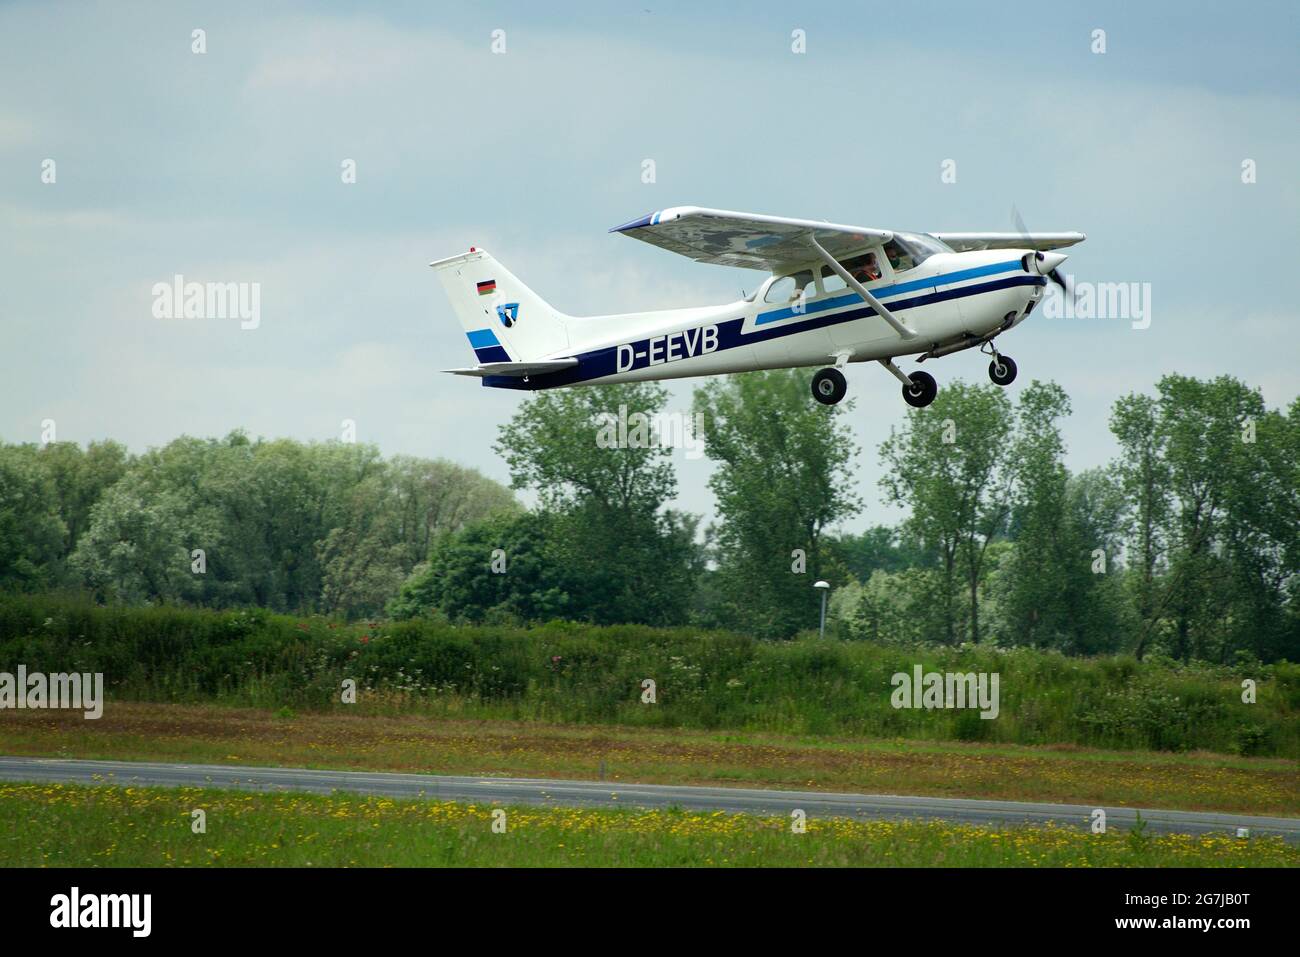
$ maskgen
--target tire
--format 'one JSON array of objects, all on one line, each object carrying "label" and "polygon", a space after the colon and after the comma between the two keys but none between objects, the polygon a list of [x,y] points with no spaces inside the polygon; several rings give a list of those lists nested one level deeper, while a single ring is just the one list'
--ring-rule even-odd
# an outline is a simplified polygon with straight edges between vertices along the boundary
[{"label": "tire", "polygon": [[825,368],[817,372],[812,379],[811,387],[814,398],[820,403],[826,405],[835,405],[843,399],[847,391],[847,383],[843,374],[837,368]]},{"label": "tire", "polygon": [[1000,386],[1010,385],[1015,379],[1017,375],[1017,367],[1014,361],[1009,356],[999,355],[990,362],[988,371],[991,381]]},{"label": "tire", "polygon": [[902,389],[904,400],[910,405],[917,408],[923,408],[932,403],[937,394],[937,384],[934,378],[926,372],[920,371],[915,371],[908,374],[913,384],[911,388],[905,385]]}]

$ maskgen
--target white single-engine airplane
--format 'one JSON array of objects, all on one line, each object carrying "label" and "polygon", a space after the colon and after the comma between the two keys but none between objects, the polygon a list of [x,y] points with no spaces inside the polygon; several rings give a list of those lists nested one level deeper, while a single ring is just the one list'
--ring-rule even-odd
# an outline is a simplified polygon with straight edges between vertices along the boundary
[{"label": "white single-engine airplane", "polygon": [[812,394],[821,404],[839,403],[848,388],[841,369],[849,362],[878,361],[902,382],[904,401],[918,408],[932,403],[938,389],[933,377],[920,370],[905,373],[892,360],[916,354],[919,362],[977,346],[990,355],[989,378],[1003,387],[1015,380],[1016,364],[993,346],[994,339],[1026,318],[1043,296],[1049,278],[1066,288],[1058,269],[1067,256],[1053,251],[1085,240],[1083,233],[911,233],[694,207],[674,207],[611,229],[701,262],[771,271],[753,295],[725,305],[592,317],[573,317],[555,310],[481,248],[433,263],[480,364],[447,372],[481,378],[490,387],[534,390],[565,386],[688,377],[787,367],[825,366],[812,377]]}]

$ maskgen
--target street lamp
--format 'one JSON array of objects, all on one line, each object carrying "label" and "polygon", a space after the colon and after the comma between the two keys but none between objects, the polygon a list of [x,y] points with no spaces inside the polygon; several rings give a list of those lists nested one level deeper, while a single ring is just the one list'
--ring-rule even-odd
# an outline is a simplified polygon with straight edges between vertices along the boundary
[{"label": "street lamp", "polygon": [[824,639],[827,601],[827,597],[830,586],[828,582],[824,580],[819,580],[814,583],[814,588],[821,590],[821,611],[819,635],[819,639]]}]

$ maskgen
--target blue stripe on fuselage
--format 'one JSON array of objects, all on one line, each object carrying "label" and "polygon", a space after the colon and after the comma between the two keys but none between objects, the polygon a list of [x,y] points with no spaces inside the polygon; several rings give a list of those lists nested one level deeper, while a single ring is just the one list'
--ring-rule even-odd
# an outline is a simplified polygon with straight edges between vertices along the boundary
[{"label": "blue stripe on fuselage", "polygon": [[[880,300],[907,292],[944,285],[1020,269],[1022,265],[1018,259],[934,276],[867,290],[875,297]],[[804,305],[803,314],[823,311],[863,301],[854,291],[833,299],[809,302]],[[793,308],[784,308],[757,315],[754,325],[762,325],[799,315]]]},{"label": "blue stripe on fuselage", "polygon": [[[559,372],[530,376],[527,382],[518,377],[488,376],[481,380],[486,387],[531,390],[553,388],[606,377],[617,373],[617,344],[577,355],[579,365]],[[874,308],[864,306],[828,315],[806,316],[803,320],[765,329],[743,333],[744,317],[715,323],[718,331],[717,346],[710,353],[779,338],[875,315]],[[1024,285],[1044,285],[1045,277],[1023,274],[978,285],[940,291],[890,303],[890,311],[895,312],[926,305]],[[666,336],[655,336],[629,343],[635,353],[641,345],[648,357],[650,340]],[[645,367],[650,363],[636,360],[633,365],[620,371],[628,372]]]}]

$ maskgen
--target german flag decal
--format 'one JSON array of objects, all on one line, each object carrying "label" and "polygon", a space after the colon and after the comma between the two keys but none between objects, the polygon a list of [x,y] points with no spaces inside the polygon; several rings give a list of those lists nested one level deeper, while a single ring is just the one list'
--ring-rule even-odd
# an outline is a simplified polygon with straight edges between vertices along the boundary
[{"label": "german flag decal", "polygon": [[485,281],[477,282],[477,290],[480,295],[484,295],[494,293],[496,289],[496,283],[494,279],[490,279]]}]

